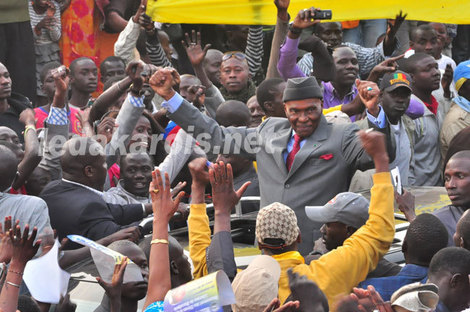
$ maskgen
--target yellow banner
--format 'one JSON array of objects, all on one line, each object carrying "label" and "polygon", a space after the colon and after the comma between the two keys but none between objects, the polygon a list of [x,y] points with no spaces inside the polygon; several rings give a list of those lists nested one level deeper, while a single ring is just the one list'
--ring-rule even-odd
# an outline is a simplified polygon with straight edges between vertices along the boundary
[{"label": "yellow banner", "polygon": [[[470,0],[393,0],[369,1],[361,0],[357,1],[349,0],[318,0],[314,1],[296,0],[291,0],[289,10],[292,20],[296,15],[298,11],[313,6],[323,9],[331,9],[333,13],[333,21],[385,18],[393,18],[401,10],[409,15],[406,19],[458,24],[470,24]],[[216,24],[274,25],[276,21],[276,8],[272,0],[148,0],[147,13],[156,21],[168,23]]]}]

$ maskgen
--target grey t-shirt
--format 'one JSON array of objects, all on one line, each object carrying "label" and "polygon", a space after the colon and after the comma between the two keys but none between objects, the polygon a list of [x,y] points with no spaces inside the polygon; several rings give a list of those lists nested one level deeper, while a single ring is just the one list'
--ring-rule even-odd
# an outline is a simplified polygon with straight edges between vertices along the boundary
[{"label": "grey t-shirt", "polygon": [[[23,229],[26,224],[29,224],[30,232],[34,227],[38,227],[38,236],[39,238],[45,229],[51,229],[48,211],[48,207],[44,200],[38,197],[25,195],[17,195],[0,192],[0,222],[3,224],[5,217],[12,216],[12,222],[19,220],[21,229]],[[46,234],[53,233],[50,232]]]}]

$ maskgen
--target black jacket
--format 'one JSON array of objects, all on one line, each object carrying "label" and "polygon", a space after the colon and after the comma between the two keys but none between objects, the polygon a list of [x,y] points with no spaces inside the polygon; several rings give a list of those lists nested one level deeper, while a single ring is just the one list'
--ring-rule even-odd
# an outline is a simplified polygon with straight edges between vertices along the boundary
[{"label": "black jacket", "polygon": [[[84,187],[61,180],[57,180],[49,183],[41,192],[40,196],[48,205],[50,220],[52,228],[57,230],[57,233],[60,240],[70,234],[78,234],[93,240],[97,240],[114,233],[126,227],[137,225],[144,215],[143,209],[141,204],[131,205],[121,205],[109,204],[104,201],[100,195]],[[74,249],[81,246],[73,243],[68,243],[65,249]]]}]

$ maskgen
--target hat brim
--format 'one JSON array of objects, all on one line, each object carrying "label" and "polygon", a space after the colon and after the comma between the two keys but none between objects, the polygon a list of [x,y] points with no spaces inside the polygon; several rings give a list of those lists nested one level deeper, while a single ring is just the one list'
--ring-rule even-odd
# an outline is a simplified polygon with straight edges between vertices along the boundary
[{"label": "hat brim", "polygon": [[384,89],[384,91],[389,92],[390,92],[400,87],[402,87],[406,88],[412,92],[412,90],[410,86],[406,84],[396,84],[391,86],[390,86]]},{"label": "hat brim", "polygon": [[332,216],[332,210],[325,206],[305,206],[305,212],[308,218],[313,221],[320,223],[325,223],[332,222],[335,220],[331,220]]}]

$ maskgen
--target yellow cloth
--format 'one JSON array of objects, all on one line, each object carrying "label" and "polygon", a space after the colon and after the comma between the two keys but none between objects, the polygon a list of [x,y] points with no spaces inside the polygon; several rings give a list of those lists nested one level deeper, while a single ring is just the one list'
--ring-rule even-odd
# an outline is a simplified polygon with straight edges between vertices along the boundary
[{"label": "yellow cloth", "polygon": [[[385,18],[394,18],[400,10],[408,14],[407,20],[422,20],[445,23],[466,24],[470,23],[470,1],[454,0],[417,0],[413,1],[403,0],[379,1],[318,0],[313,3],[309,0],[291,1],[288,11],[293,19],[300,10],[313,6],[332,10],[333,21],[343,21]],[[159,0],[157,1],[148,1],[147,12],[155,21],[173,23],[206,24],[230,24],[253,25],[276,25],[276,8],[272,0],[241,0],[237,1],[227,0]]]},{"label": "yellow cloth", "polygon": [[393,240],[395,230],[394,225],[393,190],[390,173],[384,172],[373,175],[374,185],[371,190],[371,199],[369,211],[369,221],[344,242],[342,246],[324,255],[317,260],[312,261],[309,265],[303,264],[299,254],[292,254],[278,258],[281,269],[281,276],[279,282],[279,297],[282,303],[291,294],[288,284],[287,269],[293,267],[294,272],[305,275],[316,283],[326,296],[330,307],[330,311],[335,311],[335,299],[338,294],[347,294],[360,282],[365,279],[368,273],[375,268],[379,260],[384,256]]},{"label": "yellow cloth", "polygon": [[197,279],[208,274],[207,270],[206,255],[206,250],[209,246],[211,241],[211,231],[209,225],[209,219],[206,212],[206,204],[190,204],[190,213],[188,219],[189,252],[194,267],[193,278]]}]

